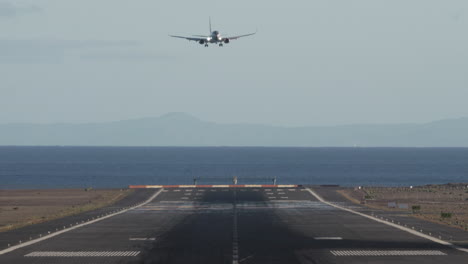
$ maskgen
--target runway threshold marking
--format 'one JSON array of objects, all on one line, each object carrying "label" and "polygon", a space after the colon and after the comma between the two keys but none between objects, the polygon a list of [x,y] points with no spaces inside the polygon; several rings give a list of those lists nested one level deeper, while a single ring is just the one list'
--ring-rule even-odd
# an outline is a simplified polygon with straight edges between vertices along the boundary
[{"label": "runway threshold marking", "polygon": [[21,248],[40,242],[59,235],[81,227],[95,223],[114,216],[125,213],[126,212],[143,206],[149,203],[154,199],[161,193],[162,193],[163,189],[161,189],[158,191],[148,199],[144,202],[140,204],[121,211],[104,216],[87,222],[70,227],[44,236],[43,237],[31,240],[18,245],[13,246],[3,250],[0,250],[0,255],[2,255],[13,251],[17,249]]},{"label": "runway threshold marking", "polygon": [[134,257],[138,255],[141,251],[36,251],[25,255],[25,257]]},{"label": "runway threshold marking", "polygon": [[444,245],[466,253],[468,253],[468,249],[460,247],[446,241],[430,236],[409,228],[398,225],[394,223],[388,222],[378,218],[355,211],[351,209],[340,206],[326,201],[319,195],[309,188],[305,188],[306,192],[307,191],[319,201],[335,208],[349,212],[375,221],[381,223],[388,225],[417,236],[430,240],[436,243]]},{"label": "runway threshold marking", "polygon": [[446,256],[447,254],[441,251],[437,250],[331,250],[330,252],[335,256]]}]

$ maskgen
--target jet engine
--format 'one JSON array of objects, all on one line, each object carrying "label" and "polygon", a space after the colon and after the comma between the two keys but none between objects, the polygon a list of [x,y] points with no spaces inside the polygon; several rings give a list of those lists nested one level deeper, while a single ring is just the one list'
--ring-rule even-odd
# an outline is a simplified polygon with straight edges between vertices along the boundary
[{"label": "jet engine", "polygon": [[231,41],[227,38],[223,40],[225,42],[223,43],[227,43],[226,44],[230,42]]},{"label": "jet engine", "polygon": [[199,44],[205,44],[205,40],[201,40],[200,39]]}]

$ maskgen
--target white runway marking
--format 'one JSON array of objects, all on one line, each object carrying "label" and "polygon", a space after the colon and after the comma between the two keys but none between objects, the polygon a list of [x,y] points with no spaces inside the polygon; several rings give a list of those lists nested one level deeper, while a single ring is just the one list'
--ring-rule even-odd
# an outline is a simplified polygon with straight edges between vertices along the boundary
[{"label": "white runway marking", "polygon": [[438,250],[331,250],[330,252],[335,256],[444,256],[448,254],[442,252]]},{"label": "white runway marking", "polygon": [[0,250],[0,256],[6,253],[11,252],[17,249],[31,245],[48,239],[70,231],[81,227],[95,223],[114,216],[125,213],[131,210],[137,209],[149,203],[154,199],[161,193],[162,193],[163,189],[162,189],[153,194],[152,196],[142,203],[132,207],[102,217],[83,223],[55,232],[37,239],[32,240],[15,246],[10,247],[6,249]]},{"label": "white runway marking", "polygon": [[283,197],[285,196],[279,198],[283,199],[288,199],[288,197]]},{"label": "white runway marking", "polygon": [[468,253],[468,249],[464,248],[442,240],[419,232],[415,230],[392,223],[377,218],[373,216],[367,215],[363,213],[344,207],[326,201],[320,196],[309,188],[304,189],[307,191],[318,200],[323,203],[341,210],[349,212],[375,221],[390,226],[394,227],[400,230],[405,231],[411,234],[427,239],[436,243],[454,248],[454,249]]},{"label": "white runway marking", "polygon": [[232,264],[238,264],[239,262],[239,252],[238,233],[238,225],[237,206],[237,194],[234,190],[234,200],[232,204],[233,210],[233,229],[232,248]]},{"label": "white runway marking", "polygon": [[156,238],[129,238],[130,241],[152,241],[156,240]]},{"label": "white runway marking", "polygon": [[[295,209],[300,208],[304,210],[310,210],[323,211],[338,210],[320,202],[300,200],[291,200],[274,196],[267,196],[268,199],[268,203],[262,202],[237,202],[236,205],[238,210],[247,210],[270,209]],[[232,210],[232,204],[228,203],[221,203],[201,202],[190,200],[185,196],[184,200],[170,201],[164,201],[145,206],[134,211],[192,211],[207,212],[215,210]]]},{"label": "white runway marking", "polygon": [[141,251],[35,251],[37,252],[32,252],[24,256],[26,257],[133,257],[138,255]]},{"label": "white runway marking", "polygon": [[174,189],[176,190],[173,190],[173,192],[180,192],[182,190],[178,189]]},{"label": "white runway marking", "polygon": [[342,240],[342,237],[316,237],[313,239],[318,240]]}]

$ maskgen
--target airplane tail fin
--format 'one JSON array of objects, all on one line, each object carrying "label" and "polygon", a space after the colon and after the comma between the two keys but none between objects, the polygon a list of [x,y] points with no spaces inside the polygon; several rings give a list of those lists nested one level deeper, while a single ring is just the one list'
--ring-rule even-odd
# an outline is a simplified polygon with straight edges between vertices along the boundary
[{"label": "airplane tail fin", "polygon": [[211,21],[211,17],[209,17],[209,32],[210,36],[212,32]]}]

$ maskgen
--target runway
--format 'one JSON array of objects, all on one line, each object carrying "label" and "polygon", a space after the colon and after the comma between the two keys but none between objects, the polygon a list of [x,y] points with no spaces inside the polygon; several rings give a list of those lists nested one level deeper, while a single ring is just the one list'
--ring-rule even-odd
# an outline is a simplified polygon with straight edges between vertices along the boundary
[{"label": "runway", "polygon": [[158,196],[146,204],[100,221],[77,228],[43,241],[0,255],[0,263],[159,263],[426,263],[467,263],[468,253],[440,244],[393,227],[329,205],[316,199],[306,188],[172,188],[162,190]]}]

